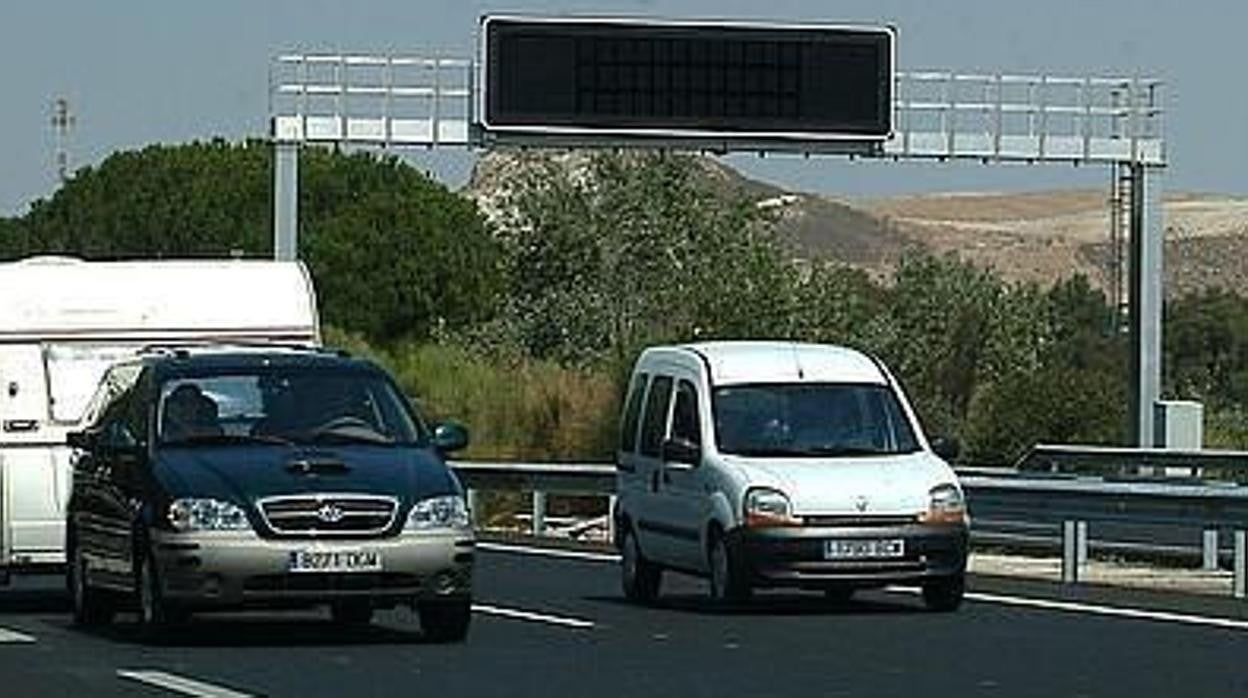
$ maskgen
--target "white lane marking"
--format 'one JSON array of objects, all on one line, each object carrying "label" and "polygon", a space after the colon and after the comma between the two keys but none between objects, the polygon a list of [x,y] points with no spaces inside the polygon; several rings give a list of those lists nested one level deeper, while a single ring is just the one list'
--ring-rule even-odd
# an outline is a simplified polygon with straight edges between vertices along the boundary
[{"label": "white lane marking", "polygon": [[162,688],[174,692],[199,698],[253,698],[251,694],[160,671],[148,670],[129,670],[119,669],[116,673],[119,678],[130,680]]},{"label": "white lane marking", "polygon": [[[1248,620],[1125,607],[1004,595],[978,592],[966,592],[964,598],[973,601],[1019,607],[1061,611],[1103,616],[1211,627],[1235,630],[1248,630]],[[920,590],[912,587],[888,587],[886,591],[897,593],[918,594]]]},{"label": "white lane marking", "polygon": [[591,629],[595,627],[595,623],[588,620],[570,617],[560,616],[530,611],[487,605],[473,604],[472,610],[478,613],[516,620],[545,623],[578,629]]},{"label": "white lane marking", "polygon": [[9,644],[32,643],[36,642],[36,638],[32,636],[22,633],[4,628],[0,628],[0,644]]},{"label": "white lane marking", "polygon": [[597,553],[585,551],[546,548],[485,542],[477,542],[475,547],[481,550],[539,556],[600,562],[618,563],[620,558],[619,554]]}]

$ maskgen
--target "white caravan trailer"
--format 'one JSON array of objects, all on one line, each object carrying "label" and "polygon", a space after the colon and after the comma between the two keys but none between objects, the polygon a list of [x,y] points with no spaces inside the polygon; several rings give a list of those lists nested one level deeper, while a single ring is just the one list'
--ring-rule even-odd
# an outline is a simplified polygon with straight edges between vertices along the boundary
[{"label": "white caravan trailer", "polygon": [[65,433],[75,428],[106,367],[153,344],[238,343],[319,343],[319,327],[314,289],[305,267],[301,263],[245,260],[87,262],[65,257],[38,257],[0,265],[0,584],[8,580],[9,572],[64,564],[64,510],[71,490],[71,470]]}]

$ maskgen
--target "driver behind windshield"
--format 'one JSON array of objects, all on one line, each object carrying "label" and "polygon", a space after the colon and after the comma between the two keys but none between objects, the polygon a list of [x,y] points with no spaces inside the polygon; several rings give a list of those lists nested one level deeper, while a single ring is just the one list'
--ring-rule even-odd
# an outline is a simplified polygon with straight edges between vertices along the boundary
[{"label": "driver behind windshield", "polygon": [[222,429],[218,422],[219,407],[212,398],[205,395],[199,387],[193,383],[185,383],[174,389],[164,401],[163,424],[163,433],[165,441],[178,441],[222,435]]}]

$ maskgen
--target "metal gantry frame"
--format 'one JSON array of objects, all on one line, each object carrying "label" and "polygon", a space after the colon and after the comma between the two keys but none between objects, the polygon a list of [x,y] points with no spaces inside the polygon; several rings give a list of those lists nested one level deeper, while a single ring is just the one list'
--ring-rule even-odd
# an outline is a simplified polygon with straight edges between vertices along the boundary
[{"label": "metal gantry frame", "polygon": [[274,149],[274,248],[277,259],[296,259],[298,232],[298,152],[307,144],[352,145],[392,148],[485,147],[508,145],[559,147],[643,147],[715,152],[796,152],[911,161],[965,160],[996,163],[1099,165],[1111,167],[1123,201],[1115,235],[1126,238],[1131,366],[1130,407],[1133,442],[1142,447],[1154,447],[1154,405],[1160,397],[1163,241],[1162,176],[1167,159],[1163,130],[1162,85],[1157,79],[956,73],[945,71],[898,72],[894,93],[896,134],[884,143],[665,138],[580,137],[575,139],[487,132],[478,123],[480,65],[469,58],[431,56],[293,53],[276,56],[270,67],[270,121]]}]

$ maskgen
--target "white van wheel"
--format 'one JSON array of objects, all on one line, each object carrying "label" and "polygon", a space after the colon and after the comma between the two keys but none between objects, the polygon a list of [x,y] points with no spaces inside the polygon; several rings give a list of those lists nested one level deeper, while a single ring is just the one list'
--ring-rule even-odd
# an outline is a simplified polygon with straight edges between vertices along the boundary
[{"label": "white van wheel", "polygon": [[937,612],[951,612],[957,610],[963,601],[965,590],[965,577],[963,572],[949,577],[924,582],[922,586],[922,594],[925,605],[929,610]]},{"label": "white van wheel", "polygon": [[710,593],[712,600],[718,603],[733,603],[748,600],[752,591],[734,551],[730,548],[724,535],[717,530],[712,533],[712,539],[709,552],[710,582]]},{"label": "white van wheel", "polygon": [[651,603],[657,598],[661,584],[662,569],[644,557],[634,532],[629,528],[624,531],[621,558],[621,579],[623,592],[626,598],[632,601],[643,603]]}]

